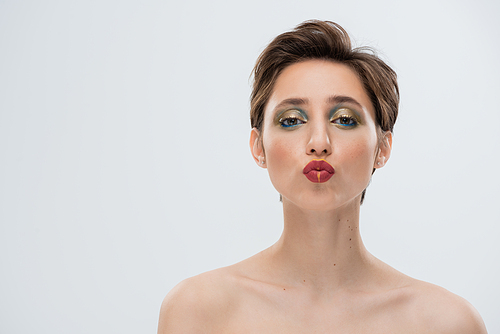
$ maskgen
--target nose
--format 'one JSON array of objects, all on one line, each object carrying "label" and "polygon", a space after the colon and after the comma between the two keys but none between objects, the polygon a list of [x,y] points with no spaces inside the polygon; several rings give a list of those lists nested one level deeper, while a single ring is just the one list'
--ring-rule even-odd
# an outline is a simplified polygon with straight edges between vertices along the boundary
[{"label": "nose", "polygon": [[328,131],[324,125],[316,127],[310,129],[311,132],[308,144],[306,146],[306,152],[308,155],[325,156],[329,156],[332,152],[332,148]]}]

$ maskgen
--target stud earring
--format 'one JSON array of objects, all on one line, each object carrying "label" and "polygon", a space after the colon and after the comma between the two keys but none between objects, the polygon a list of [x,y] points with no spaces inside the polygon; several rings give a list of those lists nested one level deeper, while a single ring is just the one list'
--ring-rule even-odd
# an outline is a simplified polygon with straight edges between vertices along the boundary
[{"label": "stud earring", "polygon": [[376,164],[380,166],[382,164],[380,162],[376,162],[378,163]]},{"label": "stud earring", "polygon": [[264,165],[265,161],[261,156],[259,159],[259,163],[262,165]]}]

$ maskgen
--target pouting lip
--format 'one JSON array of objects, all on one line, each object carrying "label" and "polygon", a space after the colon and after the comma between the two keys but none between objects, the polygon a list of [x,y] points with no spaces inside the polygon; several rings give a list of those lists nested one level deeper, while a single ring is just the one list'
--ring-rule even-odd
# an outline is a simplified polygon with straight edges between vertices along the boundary
[{"label": "pouting lip", "polygon": [[334,169],[326,160],[322,159],[313,159],[304,167],[303,172],[305,175],[314,170],[315,171],[325,171],[329,173],[330,174],[334,174]]}]

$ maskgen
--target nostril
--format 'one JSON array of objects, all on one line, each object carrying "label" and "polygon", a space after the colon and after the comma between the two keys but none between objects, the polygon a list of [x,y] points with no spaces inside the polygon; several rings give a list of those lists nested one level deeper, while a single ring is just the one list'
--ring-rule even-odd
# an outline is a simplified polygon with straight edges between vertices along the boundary
[{"label": "nostril", "polygon": [[[323,149],[320,154],[328,154],[328,149]],[[311,149],[310,152],[311,154],[319,152],[320,151],[318,151],[315,149]]]}]

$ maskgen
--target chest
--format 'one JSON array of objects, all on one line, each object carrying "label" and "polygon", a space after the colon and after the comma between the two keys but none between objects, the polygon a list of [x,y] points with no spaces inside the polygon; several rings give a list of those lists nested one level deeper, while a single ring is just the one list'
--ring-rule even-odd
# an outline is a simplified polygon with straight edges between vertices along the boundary
[{"label": "chest", "polygon": [[297,299],[269,300],[261,301],[253,300],[237,306],[226,320],[219,333],[239,333],[244,334],[257,333],[261,334],[268,333],[285,333],[289,334],[298,333],[354,333],[358,334],[367,333],[373,334],[382,333],[386,334],[395,333],[421,333],[426,332],[409,306],[397,299],[384,300],[369,297],[353,300],[339,298],[329,303],[316,303],[312,301]]}]

